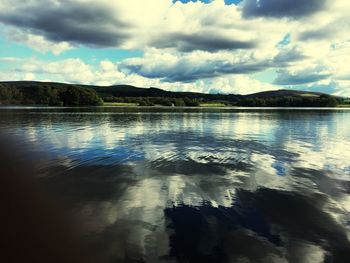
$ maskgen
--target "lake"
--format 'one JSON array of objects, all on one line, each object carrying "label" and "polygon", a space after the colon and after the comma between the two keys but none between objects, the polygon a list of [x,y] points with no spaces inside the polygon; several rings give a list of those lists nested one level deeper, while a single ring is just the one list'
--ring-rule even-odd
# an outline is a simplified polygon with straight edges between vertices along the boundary
[{"label": "lake", "polygon": [[121,108],[111,107],[89,108],[0,108],[0,129],[7,136],[11,136],[20,146],[20,160],[31,163],[35,172],[35,178],[44,189],[58,197],[67,214],[79,220],[82,237],[94,255],[94,262],[299,262],[347,262],[350,254],[350,109],[267,109],[221,108],[216,109],[186,108]]}]

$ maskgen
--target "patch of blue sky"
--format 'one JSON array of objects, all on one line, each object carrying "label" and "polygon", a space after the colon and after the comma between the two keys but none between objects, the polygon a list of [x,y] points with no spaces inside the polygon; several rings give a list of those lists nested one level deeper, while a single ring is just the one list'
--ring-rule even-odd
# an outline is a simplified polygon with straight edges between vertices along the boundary
[{"label": "patch of blue sky", "polygon": [[271,83],[276,79],[277,75],[277,73],[275,69],[270,68],[263,71],[255,73],[249,76],[251,77],[251,78],[259,81],[265,83]]},{"label": "patch of blue sky", "polygon": [[193,2],[198,2],[209,3],[213,1],[211,0],[173,0],[173,3],[178,2],[186,3]]},{"label": "patch of blue sky", "polygon": [[291,40],[291,34],[289,33],[285,35],[280,42],[277,43],[276,47],[281,48],[289,44],[290,44]]},{"label": "patch of blue sky", "polygon": [[144,53],[140,50],[128,50],[109,48],[97,49],[85,47],[78,47],[80,48],[75,48],[61,53],[60,55],[56,56],[52,53],[48,53],[44,55],[46,60],[59,60],[73,58],[78,58],[89,64],[94,64],[98,63],[103,60],[109,60],[113,62],[119,62],[125,59],[129,58],[138,57],[142,57]]},{"label": "patch of blue sky", "polygon": [[13,43],[13,42],[6,39],[1,35],[1,31],[0,34],[0,57],[14,57],[19,58],[32,57],[33,55],[33,50],[30,48],[25,46],[25,45]]},{"label": "patch of blue sky", "polygon": [[225,2],[227,5],[234,4],[236,5],[240,3],[242,0],[225,0]]},{"label": "patch of blue sky", "polygon": [[283,86],[283,88],[288,89],[300,90],[305,91],[319,92],[331,94],[335,93],[337,90],[337,85],[335,82],[331,81],[329,83],[325,84],[313,84],[309,85],[305,84],[297,85],[289,85]]},{"label": "patch of blue sky", "polygon": [[55,55],[51,52],[45,52],[45,53],[36,51],[28,47],[23,44],[14,43],[6,40],[0,36],[0,57],[30,58],[34,57],[40,60],[49,61],[54,61],[72,58],[78,58],[87,63],[94,64],[99,62],[102,60],[109,60],[113,62],[118,62],[128,58],[137,57],[142,57],[144,53],[140,50],[126,50],[109,48],[99,49],[94,49],[86,47],[80,47],[65,51],[58,55]]},{"label": "patch of blue sky", "polygon": [[[173,0],[173,3],[178,2],[186,3],[191,2],[197,2],[210,3],[214,0]],[[225,4],[229,5],[232,4],[237,4],[241,2],[243,0],[225,0]]]}]

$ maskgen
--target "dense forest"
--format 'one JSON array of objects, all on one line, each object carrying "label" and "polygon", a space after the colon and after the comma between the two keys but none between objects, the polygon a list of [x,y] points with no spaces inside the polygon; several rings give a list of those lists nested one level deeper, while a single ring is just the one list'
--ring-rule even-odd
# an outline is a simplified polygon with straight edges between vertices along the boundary
[{"label": "dense forest", "polygon": [[85,106],[90,105],[92,106],[103,105],[103,100],[100,98],[95,90],[90,88],[85,88],[73,85],[64,85],[62,86],[46,84],[48,85],[25,85],[13,86],[4,84],[0,84],[0,103],[4,105],[38,105],[61,106]]},{"label": "dense forest", "polygon": [[41,82],[23,82],[0,82],[0,104],[5,105],[38,105],[61,106],[99,106],[105,103],[117,104],[120,103],[132,104],[142,106],[152,106],[156,105],[169,106],[196,106],[209,105],[232,106],[263,107],[334,107],[340,105],[350,105],[350,100],[345,98],[337,97],[321,93],[290,90],[282,90],[262,92],[248,95],[237,95],[209,94],[189,92],[172,92],[154,88],[145,89],[126,85],[121,85],[106,87],[79,85],[57,83]]},{"label": "dense forest", "polygon": [[135,103],[141,106],[152,106],[156,105],[171,106],[199,106],[202,104],[213,104],[227,106],[263,107],[335,107],[335,106],[348,103],[345,99],[339,98],[325,94],[323,94],[318,97],[303,97],[299,96],[289,97],[270,97],[266,98],[252,97],[247,98],[243,96],[239,96],[238,99],[232,100],[211,100],[200,98],[191,98],[187,97],[183,98],[159,97],[123,97],[105,98],[105,102]]}]

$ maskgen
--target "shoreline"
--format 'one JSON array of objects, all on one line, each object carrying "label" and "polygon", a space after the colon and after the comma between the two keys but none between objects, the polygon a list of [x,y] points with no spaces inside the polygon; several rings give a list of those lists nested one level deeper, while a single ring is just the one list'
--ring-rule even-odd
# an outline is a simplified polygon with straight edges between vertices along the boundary
[{"label": "shoreline", "polygon": [[350,105],[345,107],[345,105],[333,107],[260,107],[226,106],[168,106],[158,105],[150,106],[128,105],[113,105],[91,106],[84,106],[86,105],[78,106],[58,106],[36,105],[0,105],[0,110],[3,109],[81,109],[85,108],[94,109],[102,108],[131,109],[171,109],[175,110],[180,109],[209,109],[207,110],[214,109],[246,109],[259,110],[257,109],[266,110],[350,110]]}]

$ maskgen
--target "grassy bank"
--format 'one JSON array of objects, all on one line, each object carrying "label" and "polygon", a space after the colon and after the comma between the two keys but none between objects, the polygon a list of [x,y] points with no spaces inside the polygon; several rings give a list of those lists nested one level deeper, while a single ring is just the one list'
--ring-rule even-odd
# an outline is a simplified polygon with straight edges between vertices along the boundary
[{"label": "grassy bank", "polygon": [[200,105],[198,106],[203,107],[223,107],[227,106],[226,104],[222,103],[200,103]]},{"label": "grassy bank", "polygon": [[102,106],[117,106],[132,107],[139,106],[139,103],[134,103],[118,102],[106,102],[102,104],[104,105]]},{"label": "grassy bank", "polygon": [[350,108],[350,104],[340,104],[335,107],[346,108]]}]

